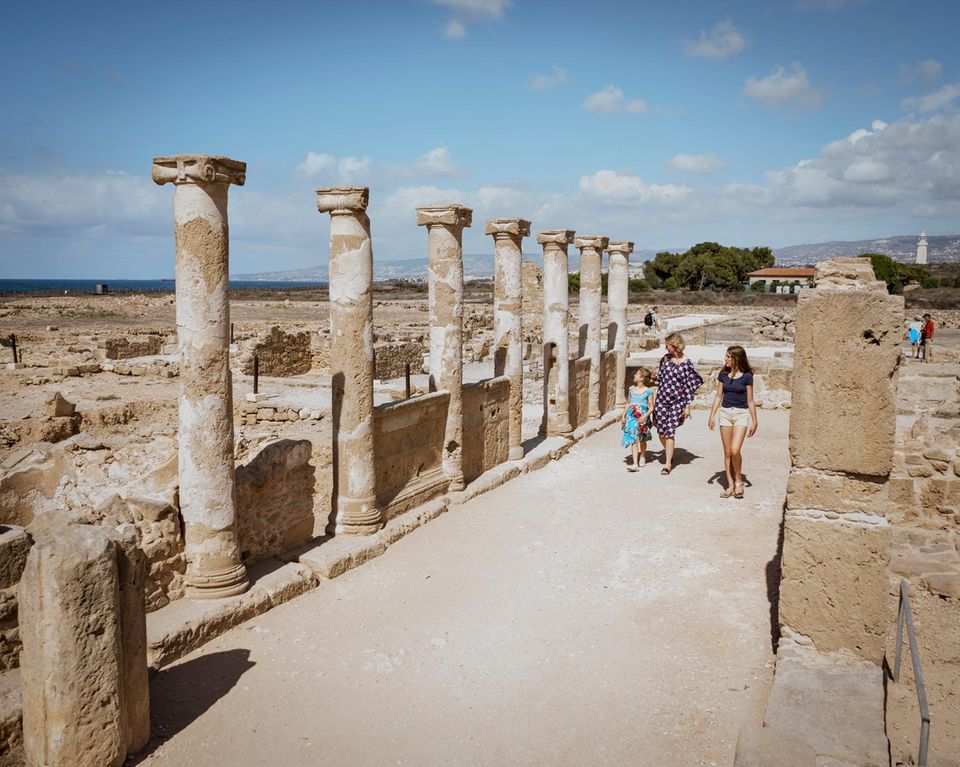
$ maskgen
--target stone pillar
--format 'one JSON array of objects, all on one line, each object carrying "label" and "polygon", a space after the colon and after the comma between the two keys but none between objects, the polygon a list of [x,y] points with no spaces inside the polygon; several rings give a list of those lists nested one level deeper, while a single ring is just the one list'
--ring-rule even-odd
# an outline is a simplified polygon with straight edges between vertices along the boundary
[{"label": "stone pillar", "polygon": [[615,350],[617,354],[616,391],[615,405],[619,408],[624,407],[626,402],[626,363],[627,351],[629,278],[628,273],[629,256],[634,248],[634,242],[609,242],[607,248],[609,256],[607,297],[609,312],[608,337],[607,345],[609,350]]},{"label": "stone pillar", "polygon": [[367,188],[333,188],[317,190],[318,211],[331,213],[329,276],[333,431],[336,510],[330,532],[345,534],[371,534],[382,527],[382,512],[377,506],[374,463],[373,392],[374,365],[372,293],[373,263],[369,218],[365,213],[370,193]]},{"label": "stone pillar", "polygon": [[428,273],[430,336],[430,390],[447,390],[450,395],[442,460],[444,471],[449,480],[449,489],[453,491],[463,490],[465,486],[462,464],[463,423],[462,404],[463,267],[462,252],[462,230],[472,224],[472,210],[459,205],[437,205],[417,208],[417,224],[428,228]]},{"label": "stone pillar", "polygon": [[149,693],[147,674],[144,593],[145,560],[136,545],[136,531],[129,524],[118,532],[103,526],[77,525],[65,520],[63,514],[41,514],[29,528],[34,541],[19,587],[19,616],[23,647],[21,655],[23,706],[23,740],[27,766],[68,767],[122,765],[127,755],[144,747],[149,739]]},{"label": "stone pillar", "polygon": [[[568,247],[574,240],[574,230],[548,230],[538,233],[537,239],[544,249],[544,302],[543,333],[544,345],[551,344],[555,361],[552,368],[556,370],[556,380],[553,396],[554,406],[550,408],[550,397],[545,395],[544,407],[547,414],[547,434],[569,436],[572,432],[569,415],[569,347],[568,324],[569,291],[568,280]],[[545,371],[548,366],[548,360],[544,359]]]},{"label": "stone pillar", "polygon": [[590,366],[588,408],[588,418],[600,418],[601,309],[601,275],[602,253],[608,244],[608,238],[597,236],[576,237],[575,245],[581,251],[580,265],[579,321],[580,357],[590,357]]},{"label": "stone pillar", "polygon": [[522,218],[487,220],[486,234],[494,236],[495,253],[494,335],[495,351],[495,376],[507,375],[510,380],[509,436],[509,460],[523,459],[522,435],[523,367],[522,302],[522,238],[530,235],[530,222]]},{"label": "stone pillar", "polygon": [[875,280],[869,260],[843,258],[818,264],[815,289],[801,292],[798,300],[789,441],[792,465],[787,489],[779,615],[781,624],[809,637],[822,653],[847,648],[861,657],[879,664],[884,656],[884,638],[894,617],[887,613],[891,527],[885,516],[893,457],[903,297],[888,295],[884,282]]},{"label": "stone pillar", "polygon": [[239,594],[248,587],[246,571],[240,559],[236,528],[234,473],[234,441],[231,374],[229,363],[229,335],[227,191],[230,184],[244,185],[246,164],[226,158],[197,155],[154,158],[152,177],[157,184],[175,183],[174,208],[176,250],[176,316],[180,363],[179,384],[179,496],[184,525],[187,564],[186,595],[192,598],[219,598]]}]

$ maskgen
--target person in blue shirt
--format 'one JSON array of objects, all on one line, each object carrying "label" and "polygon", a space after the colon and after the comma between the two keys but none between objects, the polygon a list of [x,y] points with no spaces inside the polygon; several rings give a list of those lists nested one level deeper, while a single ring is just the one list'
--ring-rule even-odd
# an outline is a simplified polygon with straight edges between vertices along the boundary
[{"label": "person in blue shirt", "polygon": [[656,387],[653,383],[653,373],[646,368],[641,367],[634,373],[634,385],[629,388],[630,397],[621,419],[621,426],[623,433],[622,446],[631,448],[633,463],[628,465],[628,471],[637,471],[639,467],[646,465],[646,457],[647,443],[650,438],[650,422],[653,402],[656,395]]},{"label": "person in blue shirt", "polygon": [[724,498],[744,498],[744,488],[741,450],[746,437],[751,437],[756,433],[758,424],[753,395],[753,372],[743,347],[735,345],[728,348],[725,357],[723,370],[719,374],[716,395],[709,417],[708,426],[710,430],[714,429],[719,415],[720,434],[724,452],[724,465],[727,481],[726,489],[720,495]]}]

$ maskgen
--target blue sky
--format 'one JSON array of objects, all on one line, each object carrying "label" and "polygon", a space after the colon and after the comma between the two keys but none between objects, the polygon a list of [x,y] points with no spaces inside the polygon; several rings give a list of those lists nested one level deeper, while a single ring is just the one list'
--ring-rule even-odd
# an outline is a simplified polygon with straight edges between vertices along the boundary
[{"label": "blue sky", "polygon": [[158,278],[173,274],[172,189],[149,181],[152,156],[188,152],[222,154],[248,162],[247,185],[230,191],[232,273],[305,267],[326,261],[328,222],[315,209],[314,187],[341,184],[370,185],[375,259],[425,257],[426,232],[416,226],[413,206],[448,200],[474,207],[474,227],[464,233],[467,253],[493,249],[481,231],[486,217],[519,215],[532,219],[534,230],[560,227],[636,241],[638,248],[682,247],[708,239],[736,245],[780,245],[920,232],[960,233],[960,58],[955,41],[960,5],[952,0],[759,0],[755,2],[581,2],[518,0],[377,0],[371,2],[169,2],[20,3],[6,9],[0,40],[0,277]]}]

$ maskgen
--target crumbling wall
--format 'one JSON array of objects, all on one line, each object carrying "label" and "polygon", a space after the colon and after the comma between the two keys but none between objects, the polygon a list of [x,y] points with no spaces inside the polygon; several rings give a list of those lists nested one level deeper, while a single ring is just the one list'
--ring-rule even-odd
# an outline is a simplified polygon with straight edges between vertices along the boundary
[{"label": "crumbling wall", "polygon": [[[571,359],[569,365],[569,398],[568,402],[570,425],[575,429],[589,420],[588,413],[590,358],[583,357],[578,359]],[[551,371],[552,375],[557,368],[555,366]]]},{"label": "crumbling wall", "polygon": [[789,441],[792,466],[788,481],[779,606],[780,624],[811,638],[821,653],[847,648],[863,658],[879,664],[884,655],[884,637],[890,623],[887,606],[891,528],[887,520],[888,478],[892,467],[903,298],[888,295],[884,283],[875,281],[869,262],[857,259],[839,259],[818,265],[818,289],[802,292],[798,299],[797,328]]},{"label": "crumbling wall", "polygon": [[410,365],[411,374],[416,375],[422,373],[424,350],[422,344],[409,341],[403,342],[383,342],[375,344],[375,378],[382,381],[406,376],[406,365]]},{"label": "crumbling wall", "polygon": [[105,358],[113,360],[155,355],[160,354],[164,341],[164,337],[159,335],[137,335],[132,338],[125,336],[107,338],[101,343]]},{"label": "crumbling wall", "polygon": [[256,454],[236,469],[236,490],[237,528],[241,557],[246,565],[281,553],[304,543],[313,537],[315,525],[314,505],[315,469],[311,463],[312,443],[305,439],[283,439],[263,444]]},{"label": "crumbling wall", "polygon": [[626,387],[626,382],[617,382],[617,353],[615,349],[602,353],[600,369],[600,407],[601,415],[614,409],[616,401],[617,386]]},{"label": "crumbling wall", "polygon": [[543,301],[543,276],[539,267],[533,262],[525,260],[522,263],[522,304],[523,324],[525,331],[542,325],[542,316],[544,308]]},{"label": "crumbling wall", "polygon": [[19,655],[21,644],[19,631],[17,589],[32,542],[23,527],[0,525],[0,672],[19,667]]},{"label": "crumbling wall", "polygon": [[446,491],[447,479],[442,469],[442,453],[449,398],[448,392],[437,392],[378,406],[374,410],[376,490],[378,503],[387,519],[402,511],[424,502]]},{"label": "crumbling wall", "polygon": [[239,362],[243,373],[253,375],[254,355],[259,358],[259,374],[265,376],[287,377],[304,374],[310,371],[313,363],[313,354],[311,348],[311,333],[304,331],[286,332],[274,325],[267,333],[259,335],[243,344]]},{"label": "crumbling wall", "polygon": [[502,376],[463,386],[463,468],[465,481],[469,482],[509,458],[509,404],[510,382],[508,377]]}]

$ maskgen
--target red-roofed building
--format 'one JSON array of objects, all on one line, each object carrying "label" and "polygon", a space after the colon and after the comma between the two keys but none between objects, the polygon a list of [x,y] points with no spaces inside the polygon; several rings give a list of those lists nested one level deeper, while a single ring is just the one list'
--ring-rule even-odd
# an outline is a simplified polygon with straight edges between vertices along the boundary
[{"label": "red-roofed building", "polygon": [[769,291],[775,282],[780,287],[795,285],[799,288],[811,287],[815,276],[815,269],[803,267],[771,267],[750,272],[748,276],[751,289],[755,283],[763,283]]}]

